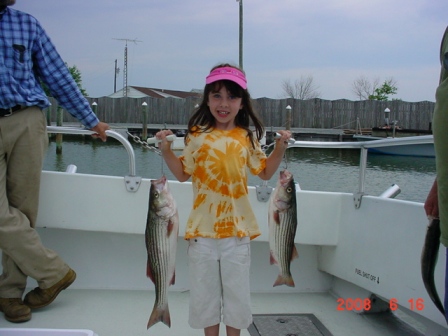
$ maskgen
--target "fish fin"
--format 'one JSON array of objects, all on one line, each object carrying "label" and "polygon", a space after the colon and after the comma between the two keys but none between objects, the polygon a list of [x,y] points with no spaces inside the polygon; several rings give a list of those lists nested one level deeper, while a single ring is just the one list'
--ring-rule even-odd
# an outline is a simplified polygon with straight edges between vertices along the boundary
[{"label": "fish fin", "polygon": [[276,264],[277,264],[277,262],[272,253],[272,250],[270,253],[270,263],[271,265]]},{"label": "fish fin", "polygon": [[279,211],[277,210],[273,212],[273,216],[274,222],[278,225],[280,225],[280,218]]},{"label": "fish fin", "polygon": [[167,230],[167,234],[168,238],[172,233],[174,228],[174,223],[171,219],[168,221]]},{"label": "fish fin", "polygon": [[[174,222],[171,218],[168,222],[167,231],[167,233],[166,231],[168,237],[170,237],[174,230],[175,227]],[[175,232],[173,233],[177,234],[177,232]]]},{"label": "fish fin", "polygon": [[159,322],[162,322],[169,327],[171,326],[171,322],[169,309],[167,304],[166,309],[161,309],[156,306],[154,306],[154,308],[152,312],[148,321],[147,328],[148,329],[155,324]]},{"label": "fish fin", "polygon": [[151,270],[150,263],[148,259],[147,264],[147,270],[146,274],[148,278],[149,277],[155,285],[155,280]]},{"label": "fish fin", "polygon": [[295,284],[293,279],[292,276],[282,276],[280,273],[274,283],[273,287],[284,285],[291,287],[295,287]]},{"label": "fish fin", "polygon": [[294,259],[299,257],[299,255],[297,249],[295,245],[293,245],[293,248],[291,258],[291,262]]}]

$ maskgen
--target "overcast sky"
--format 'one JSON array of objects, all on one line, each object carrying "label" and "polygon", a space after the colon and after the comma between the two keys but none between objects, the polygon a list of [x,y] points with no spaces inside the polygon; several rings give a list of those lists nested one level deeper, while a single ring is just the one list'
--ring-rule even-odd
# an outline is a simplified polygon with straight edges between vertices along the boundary
[{"label": "overcast sky", "polygon": [[[244,69],[248,78],[248,88],[253,98],[283,98],[282,82],[312,76],[322,99],[358,99],[352,91],[354,79],[364,76],[372,81],[377,78],[382,82],[391,77],[397,82],[398,94],[390,97],[412,102],[428,100],[433,101],[440,74],[439,52],[441,39],[447,25],[448,0],[243,0],[244,16]],[[128,85],[187,91],[203,88],[205,77],[214,65],[224,62],[239,64],[239,3],[234,0],[142,0],[126,1],[104,0],[18,0],[14,8],[30,13],[38,19],[53,41],[64,60],[71,66],[76,65],[82,74],[83,86],[92,98],[113,94],[115,59],[121,72],[117,77],[117,89],[123,88],[123,74],[125,41],[115,39],[138,39],[138,43],[128,42]]]}]

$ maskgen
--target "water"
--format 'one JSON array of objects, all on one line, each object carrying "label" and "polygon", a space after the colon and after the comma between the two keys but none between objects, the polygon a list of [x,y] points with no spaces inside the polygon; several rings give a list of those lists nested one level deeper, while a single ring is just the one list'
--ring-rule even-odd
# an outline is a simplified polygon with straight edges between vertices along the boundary
[{"label": "water", "polygon": [[[359,150],[353,149],[328,149],[292,148],[287,151],[287,167],[294,175],[302,190],[345,192],[352,193],[358,191],[359,171]],[[369,153],[368,158],[365,185],[365,193],[372,195],[379,195],[393,184],[397,184],[401,189],[401,193],[395,198],[413,201],[424,202],[436,175],[435,158],[426,158],[382,155]],[[80,136],[75,137],[64,135],[62,154],[56,155],[56,143],[51,140],[44,164],[44,169],[52,171],[65,171],[69,164],[76,164],[78,173],[120,176],[129,175],[129,162],[126,150],[119,142],[111,138],[105,143],[98,140],[91,140],[89,135],[84,138]],[[163,172],[169,179],[175,179],[158,154],[143,148],[137,144],[133,144],[136,160],[136,175],[146,178],[159,178]],[[255,176],[250,176],[248,185],[261,185],[263,181]],[[275,187],[277,174],[267,184]],[[286,166],[282,163],[280,169]]]}]

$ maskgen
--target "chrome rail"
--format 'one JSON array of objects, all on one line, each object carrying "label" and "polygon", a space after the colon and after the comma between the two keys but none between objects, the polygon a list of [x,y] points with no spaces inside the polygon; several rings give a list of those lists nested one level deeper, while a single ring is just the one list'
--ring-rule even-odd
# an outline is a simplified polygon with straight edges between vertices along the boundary
[{"label": "chrome rail", "polygon": [[390,146],[409,145],[434,143],[433,135],[426,135],[424,136],[412,136],[400,138],[390,138],[377,140],[363,141],[339,142],[311,141],[296,141],[288,145],[288,148],[300,147],[301,148],[325,148],[358,149],[360,150],[359,181],[358,192],[354,194],[355,207],[359,208],[361,203],[362,197],[365,193],[365,176],[367,164],[367,153],[369,148],[377,148]]},{"label": "chrome rail", "polygon": [[[119,141],[125,148],[128,154],[129,160],[129,175],[125,177],[126,188],[130,191],[133,192],[137,191],[141,181],[141,177],[136,177],[136,171],[135,154],[132,146],[128,139],[119,133],[113,130],[107,130],[106,132],[107,136],[111,137]],[[96,132],[83,128],[69,127],[51,126],[47,126],[47,132],[50,133],[68,134],[75,135],[92,135],[96,133]]]},{"label": "chrome rail", "polygon": [[400,145],[410,145],[417,144],[434,143],[433,135],[426,135],[424,136],[413,136],[398,138],[387,138],[378,140],[364,141],[336,142],[314,141],[296,141],[290,144],[288,147],[321,148],[352,148],[356,149],[367,148],[365,149]]}]

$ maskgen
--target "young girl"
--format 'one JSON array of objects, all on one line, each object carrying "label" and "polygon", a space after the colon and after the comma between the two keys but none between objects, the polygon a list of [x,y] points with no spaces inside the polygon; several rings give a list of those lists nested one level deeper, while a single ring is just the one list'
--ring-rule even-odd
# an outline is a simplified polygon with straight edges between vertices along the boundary
[{"label": "young girl", "polygon": [[[184,151],[178,158],[171,149],[171,143],[166,140],[166,136],[173,133],[169,130],[160,131],[155,136],[163,141],[159,144],[163,157],[174,176],[182,182],[192,177],[193,193],[193,206],[186,226],[185,239],[189,240],[188,255],[189,259],[190,291],[189,323],[192,328],[203,329],[206,336],[218,336],[221,319],[225,325],[228,336],[240,336],[240,330],[248,328],[252,321],[250,306],[249,272],[250,262],[250,240],[261,234],[248,198],[247,177],[247,170],[265,180],[270,179],[279,167],[291,135],[289,131],[279,131],[281,138],[276,140],[275,148],[267,158],[259,143],[264,133],[264,127],[253,109],[244,72],[234,66],[223,64],[213,68],[207,77],[202,103],[189,120]],[[255,128],[255,134],[250,128],[250,120]]]}]

